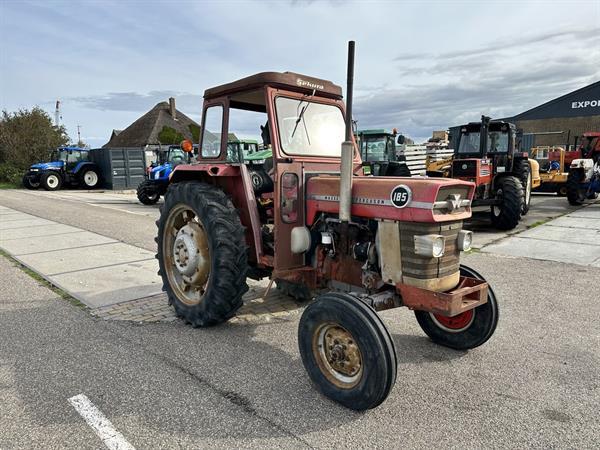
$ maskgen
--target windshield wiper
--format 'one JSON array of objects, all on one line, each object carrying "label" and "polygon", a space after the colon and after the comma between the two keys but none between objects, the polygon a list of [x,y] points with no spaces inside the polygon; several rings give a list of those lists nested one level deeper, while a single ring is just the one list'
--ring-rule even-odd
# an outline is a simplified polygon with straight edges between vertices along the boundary
[{"label": "windshield wiper", "polygon": [[[302,121],[305,131],[308,143],[310,146],[310,139],[308,134],[308,130],[304,119],[304,114],[310,105],[310,102],[307,102],[307,104],[301,110],[295,123],[295,125],[291,135],[291,138],[293,138],[300,122],[301,121]],[[312,97],[315,95],[316,90],[313,90],[311,95],[309,96]],[[302,103],[301,101],[300,104]]]},{"label": "windshield wiper", "polygon": [[[304,121],[304,114],[310,105],[311,104],[307,102],[307,103],[302,109],[298,116],[297,120],[295,121],[295,125],[291,135],[291,138],[293,138],[300,122],[302,121],[307,135],[307,140],[308,138],[308,134],[306,125]],[[309,139],[309,143],[310,145],[310,141]]]}]

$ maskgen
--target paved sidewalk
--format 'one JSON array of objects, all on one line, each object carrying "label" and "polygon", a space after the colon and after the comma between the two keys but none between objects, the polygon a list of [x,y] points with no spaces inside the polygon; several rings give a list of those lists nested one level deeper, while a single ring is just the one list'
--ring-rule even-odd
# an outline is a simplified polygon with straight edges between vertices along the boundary
[{"label": "paved sidewalk", "polygon": [[505,239],[497,243],[483,247],[482,252],[500,254],[508,256],[522,257],[576,264],[585,266],[600,267],[600,203],[597,202],[546,223]]},{"label": "paved sidewalk", "polygon": [[[162,279],[157,275],[158,263],[153,252],[75,227],[48,220],[5,207],[0,205],[0,247],[18,261],[90,308],[93,315],[110,320],[127,320],[139,322],[167,322],[176,320],[173,310],[169,305],[162,290]],[[262,323],[285,319],[297,312],[301,306],[287,296],[281,294],[274,287],[265,298],[268,281],[256,282],[248,279],[250,288],[244,297],[244,304],[232,322],[249,323]]]},{"label": "paved sidewalk", "polygon": [[161,279],[157,275],[157,263],[152,252],[132,246],[104,236],[0,206],[0,247],[21,263],[37,273],[54,285],[62,289],[92,309],[104,306],[147,297],[159,294],[162,289]]}]

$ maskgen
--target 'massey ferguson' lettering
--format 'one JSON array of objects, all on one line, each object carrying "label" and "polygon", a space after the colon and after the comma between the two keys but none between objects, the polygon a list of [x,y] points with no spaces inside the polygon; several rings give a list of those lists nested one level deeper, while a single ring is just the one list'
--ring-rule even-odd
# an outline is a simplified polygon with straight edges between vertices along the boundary
[{"label": "'massey ferguson' lettering", "polygon": [[301,87],[307,87],[311,89],[313,89],[324,90],[324,86],[320,84],[298,78],[297,81],[297,85]]},{"label": "'massey ferguson' lettering", "polygon": [[585,101],[578,101],[572,102],[572,106],[571,104],[572,109],[583,108],[593,107],[597,107],[600,106],[600,100],[587,100]]}]

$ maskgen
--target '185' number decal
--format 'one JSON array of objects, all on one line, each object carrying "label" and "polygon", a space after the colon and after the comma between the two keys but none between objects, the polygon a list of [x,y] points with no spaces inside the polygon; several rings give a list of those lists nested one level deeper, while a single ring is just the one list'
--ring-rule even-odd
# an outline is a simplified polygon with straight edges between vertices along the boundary
[{"label": "'185' number decal", "polygon": [[391,201],[394,206],[398,208],[402,208],[406,207],[412,198],[412,191],[408,186],[404,185],[400,185],[395,187],[391,193]]}]

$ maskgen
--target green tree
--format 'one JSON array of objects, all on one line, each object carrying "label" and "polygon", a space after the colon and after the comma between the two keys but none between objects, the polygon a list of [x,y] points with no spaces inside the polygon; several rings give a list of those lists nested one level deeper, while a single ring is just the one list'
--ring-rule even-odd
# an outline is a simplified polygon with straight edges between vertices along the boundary
[{"label": "green tree", "polygon": [[14,181],[14,179],[8,180],[7,173],[17,173],[21,175],[31,164],[48,158],[51,151],[70,142],[64,126],[57,127],[53,126],[51,118],[48,113],[37,106],[30,110],[22,109],[12,113],[3,110],[0,119],[0,176],[6,181]]},{"label": "green tree", "polygon": [[192,134],[193,143],[199,143],[200,130],[200,126],[193,124],[189,124],[188,127],[190,131]]},{"label": "green tree", "polygon": [[158,137],[160,144],[171,145],[179,144],[185,139],[183,135],[173,128],[167,126],[163,126],[162,130],[159,132]]}]

